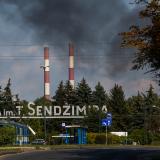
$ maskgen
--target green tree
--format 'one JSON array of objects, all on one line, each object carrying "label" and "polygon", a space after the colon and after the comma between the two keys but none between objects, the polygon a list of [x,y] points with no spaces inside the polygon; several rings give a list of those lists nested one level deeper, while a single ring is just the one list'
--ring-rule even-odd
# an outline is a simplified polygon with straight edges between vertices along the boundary
[{"label": "green tree", "polygon": [[100,83],[99,81],[98,83],[95,87],[95,91],[93,91],[93,102],[94,104],[99,106],[100,107],[101,107],[106,104],[106,92],[104,88]]},{"label": "green tree", "polygon": [[[55,96],[53,98],[54,100],[53,105],[57,105],[63,107],[61,106],[68,105],[74,105],[75,101],[75,92],[69,81],[66,82],[64,86],[64,84],[62,80],[59,85],[57,91],[56,89]],[[62,127],[62,123],[70,124],[72,123],[72,119],[54,119],[54,122],[52,124],[54,132],[62,133],[63,131]],[[63,113],[63,108],[61,109],[62,111]]]},{"label": "green tree", "polygon": [[117,131],[126,131],[128,123],[127,123],[128,118],[128,114],[127,107],[125,99],[124,92],[121,86],[120,86],[116,84],[115,84],[114,88],[112,88],[109,95],[108,106],[109,107],[108,110],[112,112],[113,116],[113,119],[112,130]]},{"label": "green tree", "polygon": [[[144,105],[145,113],[144,111],[145,115],[145,129],[149,132],[157,133],[156,132],[158,131],[159,133],[159,126],[158,128],[156,127],[160,124],[159,121],[158,115],[157,113],[157,109],[153,107],[156,106],[158,107],[159,106],[158,101],[159,103],[159,98],[157,94],[154,91],[154,89],[152,85],[151,84],[146,94],[142,95],[144,96],[145,106]],[[159,110],[158,111],[160,114]]]},{"label": "green tree", "polygon": [[79,84],[78,82],[78,85],[76,89],[76,101],[77,105],[82,106],[87,106],[91,105],[92,99],[92,91],[91,89],[84,78],[83,78]]},{"label": "green tree", "polygon": [[[131,137],[131,139],[139,144],[143,145],[147,144],[151,144],[152,140],[152,137],[150,133],[148,132],[149,133],[145,133],[145,131],[142,127],[142,129],[137,129],[133,130],[129,136],[130,139]],[[148,142],[146,142],[146,135],[148,138]]]},{"label": "green tree", "polygon": [[0,88],[0,109],[1,111],[4,110],[4,109],[9,111],[9,110],[14,112],[14,114],[17,114],[16,109],[15,105],[16,106],[17,106],[21,103],[20,102],[18,95],[13,95],[11,91],[11,81],[10,77],[5,88],[4,89],[3,91],[1,87]]},{"label": "green tree", "polygon": [[68,80],[65,84],[64,88],[65,94],[65,100],[68,105],[74,105],[76,102],[76,96],[75,91],[69,81]]},{"label": "green tree", "polygon": [[4,87],[3,97],[3,101],[4,99],[3,104],[5,108],[3,108],[7,110],[11,110],[15,107],[13,107],[13,103],[11,90],[10,86],[11,88],[11,79],[9,78],[8,82],[5,88]]},{"label": "green tree", "polygon": [[95,108],[91,107],[92,108],[89,108],[87,113],[87,117],[85,117],[83,121],[83,125],[86,125],[88,128],[88,132],[92,132],[96,133],[101,131],[101,126],[99,125],[101,125],[99,121],[100,121],[99,115],[99,111]]},{"label": "green tree", "polygon": [[15,143],[15,137],[16,139],[15,135],[15,131],[16,132],[14,127],[10,126],[3,126],[5,127],[0,127],[0,145],[13,144]]},{"label": "green tree", "polygon": [[57,91],[56,89],[55,96],[53,98],[55,102],[56,105],[62,106],[66,104],[66,99],[65,88],[62,80],[59,85]]},{"label": "green tree", "polygon": [[132,130],[137,129],[145,128],[144,127],[144,99],[143,95],[139,94],[141,93],[139,91],[138,94],[135,96],[131,96],[133,97],[128,98],[127,103],[129,110],[129,118],[128,116],[129,120],[128,131],[132,132]]},{"label": "green tree", "polygon": [[[97,105],[99,108],[99,110],[95,113],[94,109],[92,114],[95,116],[96,115],[95,119],[96,117],[97,119],[94,120],[94,119],[92,120],[94,124],[97,120],[99,122],[95,124],[97,124],[96,128],[95,126],[94,128],[98,129],[96,130],[100,132],[102,131],[101,121],[103,117],[104,118],[105,117],[105,113],[101,111],[103,110],[102,109],[103,105],[106,105],[106,92],[104,88],[100,83],[99,81],[98,83],[95,87],[95,89],[92,94],[93,100],[92,100],[94,105]],[[98,115],[98,118],[97,117]]]},{"label": "green tree", "polygon": [[[84,78],[83,78],[76,88],[75,93],[76,91],[76,101],[75,105],[77,105],[81,107],[84,106],[86,106],[87,112],[88,114],[89,112],[88,113],[89,109],[89,106],[93,105],[92,104],[92,91],[91,89]],[[78,120],[73,120],[73,123],[77,123],[81,124],[80,123],[89,127],[91,127],[91,125],[89,124],[92,120],[93,119],[89,118],[91,116],[89,116],[87,117],[82,120],[76,121]],[[90,128],[89,129],[90,131]]]},{"label": "green tree", "polygon": [[[46,138],[47,141],[49,139],[48,135],[50,134],[48,133],[51,133],[53,129],[53,119],[49,119],[43,118],[45,119],[37,119],[33,121],[32,118],[30,121],[29,119],[29,124],[37,131],[37,135],[36,133],[37,138],[42,137]],[[52,102],[51,101],[47,99],[43,96],[44,97],[37,98],[34,102],[36,106],[42,106],[42,114],[43,116],[47,116],[47,114],[45,115],[44,109],[43,109],[45,105],[47,107],[52,106]],[[46,136],[45,134],[46,131]]]},{"label": "green tree", "polygon": [[[140,70],[138,69],[142,69],[145,67],[148,71],[149,72],[154,74],[156,78],[160,78],[160,54],[159,56],[160,50],[160,5],[159,0],[153,0],[149,1],[145,0],[134,0],[139,4],[147,4],[143,8],[139,13],[140,18],[143,20],[147,20],[147,22],[150,22],[144,25],[144,21],[142,21],[142,25],[141,26],[135,25],[130,26],[130,31],[121,33],[122,37],[122,46],[125,47],[132,47],[137,49],[136,51],[135,58],[133,61],[134,64],[133,69]],[[160,84],[160,79],[159,82]]]},{"label": "green tree", "polygon": [[137,131],[144,132],[141,136],[142,140],[144,144],[148,144],[151,143],[151,133],[154,134],[158,133],[159,128],[159,124],[158,115],[156,115],[157,109],[156,109],[152,106],[156,105],[157,107],[159,103],[159,98],[157,94],[154,91],[154,89],[151,84],[149,88],[146,92],[147,93],[141,93],[140,95],[139,91],[137,96],[134,96],[128,99],[128,101],[127,101],[130,108],[130,112],[131,116],[129,116],[129,131],[132,135],[132,132]]},{"label": "green tree", "polygon": [[1,85],[0,88],[0,111],[2,111],[4,106],[3,104],[4,102],[4,97]]}]

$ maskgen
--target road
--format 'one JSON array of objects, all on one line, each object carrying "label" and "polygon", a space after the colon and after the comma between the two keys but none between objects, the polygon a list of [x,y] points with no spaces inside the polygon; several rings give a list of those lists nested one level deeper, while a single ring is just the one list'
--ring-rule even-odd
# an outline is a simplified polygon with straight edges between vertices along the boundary
[{"label": "road", "polygon": [[68,149],[65,150],[61,150],[43,151],[38,151],[34,152],[22,153],[15,155],[8,155],[0,158],[0,160],[160,160],[160,150],[148,149],[72,149],[74,150]]}]

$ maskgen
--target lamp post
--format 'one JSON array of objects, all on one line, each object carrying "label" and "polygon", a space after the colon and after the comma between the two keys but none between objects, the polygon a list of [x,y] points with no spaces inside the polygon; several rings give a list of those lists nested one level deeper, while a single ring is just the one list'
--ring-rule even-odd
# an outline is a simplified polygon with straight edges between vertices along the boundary
[{"label": "lamp post", "polygon": [[160,110],[160,107],[158,107],[155,105],[153,105],[152,108],[156,108],[156,109]]},{"label": "lamp post", "polygon": [[[47,134],[46,123],[46,116],[44,112],[43,111],[44,117],[44,130],[45,134],[44,132],[45,136],[44,134],[45,140],[46,141]],[[40,66],[40,68],[42,68],[45,76],[45,71],[47,67],[50,67],[48,66]],[[44,99],[45,97],[45,85],[44,87]],[[44,79],[44,81],[45,81],[45,80]]]},{"label": "lamp post", "polygon": [[[155,105],[153,105],[152,108],[156,108],[155,109],[160,111],[160,107],[158,107]],[[159,127],[159,129],[160,129],[160,128]]]},{"label": "lamp post", "polygon": [[[144,107],[144,142],[145,144],[148,144],[148,140],[149,140],[148,138],[150,138],[148,137],[148,130],[149,130],[149,118],[150,118],[150,110],[149,109],[152,108],[152,106],[150,107],[148,105]],[[149,112],[148,112],[149,111]],[[149,113],[149,114],[148,114]]]},{"label": "lamp post", "polygon": [[[152,107],[147,107],[146,105],[144,112],[144,121],[145,135],[146,133],[145,138],[145,143],[148,143],[148,130],[151,129],[152,121],[151,123],[152,118],[151,114],[153,114],[151,112],[153,108],[155,108],[159,110],[160,110],[160,108],[155,105],[150,106]],[[148,116],[150,120],[148,122],[147,113],[147,109],[151,109],[149,111],[149,116]]]}]

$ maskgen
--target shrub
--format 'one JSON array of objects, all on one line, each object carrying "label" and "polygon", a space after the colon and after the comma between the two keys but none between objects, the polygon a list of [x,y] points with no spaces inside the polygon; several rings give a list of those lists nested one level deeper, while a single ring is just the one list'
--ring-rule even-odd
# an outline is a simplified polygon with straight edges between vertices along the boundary
[{"label": "shrub", "polygon": [[105,144],[106,142],[106,136],[103,134],[98,134],[100,135],[96,135],[95,139],[95,143],[98,144]]},{"label": "shrub", "polygon": [[122,140],[122,137],[115,135],[109,134],[108,137],[108,143],[111,144],[120,144]]},{"label": "shrub", "polygon": [[[106,142],[106,134],[104,133],[98,134],[100,133],[95,133],[91,132],[93,133],[88,133],[88,143],[91,144],[105,144]],[[121,137],[114,135],[113,135],[109,133],[107,135],[107,143],[110,144],[120,144],[125,141],[125,137]]]},{"label": "shrub", "polygon": [[6,127],[1,127],[0,130],[0,145],[13,144],[15,141],[15,128],[10,126],[4,126]]},{"label": "shrub", "polygon": [[152,140],[152,137],[150,133],[145,131],[144,129],[136,129],[134,130],[133,130],[129,136],[130,139],[131,137],[131,139],[139,144],[143,145],[147,144],[151,144]]},{"label": "shrub", "polygon": [[91,132],[87,134],[87,142],[90,144],[95,144],[95,139],[97,135],[97,133],[95,133]]}]

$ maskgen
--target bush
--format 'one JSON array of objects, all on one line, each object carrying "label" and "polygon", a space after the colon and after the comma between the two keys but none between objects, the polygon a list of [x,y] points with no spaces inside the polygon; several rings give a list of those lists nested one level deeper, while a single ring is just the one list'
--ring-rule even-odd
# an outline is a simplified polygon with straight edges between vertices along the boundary
[{"label": "bush", "polygon": [[[88,133],[88,143],[91,144],[105,144],[106,142],[106,134],[104,133],[98,134],[100,133],[95,133],[91,132],[93,133]],[[125,137],[121,137],[114,135],[108,133],[107,138],[107,143],[110,144],[122,144],[122,142],[124,142],[126,138]]]},{"label": "bush", "polygon": [[153,133],[152,140],[152,145],[160,145],[160,134],[158,133],[154,134]]},{"label": "bush", "polygon": [[100,135],[96,135],[95,142],[97,144],[105,144],[106,142],[106,136],[103,134],[98,134]]},{"label": "bush", "polygon": [[15,141],[15,128],[10,126],[4,126],[6,127],[1,127],[0,130],[0,145],[2,145],[13,144]]},{"label": "bush", "polygon": [[139,144],[143,145],[150,144],[151,144],[152,140],[152,137],[150,133],[145,131],[144,129],[136,129],[134,130],[133,130],[129,136],[130,139],[131,137],[131,139]]},{"label": "bush", "polygon": [[108,137],[108,143],[111,144],[121,144],[123,137],[122,137],[115,135],[109,134]]},{"label": "bush", "polygon": [[96,133],[90,132],[92,133],[88,133],[87,136],[87,142],[90,144],[95,144],[95,140],[97,135],[97,133]]}]

